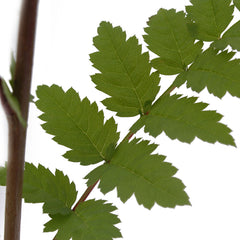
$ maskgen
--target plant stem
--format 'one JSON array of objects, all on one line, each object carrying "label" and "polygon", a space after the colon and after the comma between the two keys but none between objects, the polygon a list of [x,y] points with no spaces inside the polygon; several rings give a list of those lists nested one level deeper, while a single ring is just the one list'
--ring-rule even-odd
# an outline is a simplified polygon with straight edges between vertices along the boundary
[{"label": "plant stem", "polygon": [[72,211],[76,211],[75,210],[80,203],[85,201],[88,196],[94,188],[98,182],[100,180],[97,180],[94,184],[89,186],[83,194],[79,200],[73,208]]},{"label": "plant stem", "polygon": [[[21,209],[24,166],[25,154],[26,133],[27,129],[21,124],[16,114],[12,110],[5,106],[5,111],[7,116],[9,132],[8,145],[8,160],[7,169],[6,192],[5,226],[4,239],[7,240],[20,240]],[[28,116],[32,71],[34,48],[38,2],[38,0],[23,0],[19,29],[17,52],[15,75],[13,81],[13,94],[18,101],[23,119],[27,122]]]}]

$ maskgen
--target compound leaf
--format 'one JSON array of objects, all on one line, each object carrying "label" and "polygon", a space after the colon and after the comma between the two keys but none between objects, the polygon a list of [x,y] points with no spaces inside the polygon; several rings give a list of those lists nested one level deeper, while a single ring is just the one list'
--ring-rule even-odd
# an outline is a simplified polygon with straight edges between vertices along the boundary
[{"label": "compound leaf", "polygon": [[142,49],[135,36],[126,40],[126,33],[119,27],[113,27],[109,22],[102,22],[98,30],[98,35],[94,39],[94,45],[99,51],[90,55],[93,66],[101,72],[92,76],[92,80],[96,85],[97,89],[107,94],[112,97],[103,100],[103,104],[110,110],[117,112],[117,115],[127,117],[138,115],[140,113],[138,112],[145,113],[145,103],[149,101],[153,101],[159,90],[158,84],[159,82],[159,78],[158,74],[154,73],[151,74],[151,66],[149,62],[149,57],[148,53],[142,53]]},{"label": "compound leaf", "polygon": [[220,38],[221,34],[227,27],[233,18],[233,14],[234,6],[230,5],[232,0],[191,0],[192,5],[186,6],[186,10],[188,14],[188,17],[192,19],[196,28],[196,38],[205,41],[212,41],[216,40]]},{"label": "compound leaf", "polygon": [[37,92],[39,99],[36,104],[39,109],[44,112],[39,118],[46,122],[42,126],[46,131],[46,132],[55,136],[53,139],[58,143],[72,149],[64,155],[69,161],[79,162],[83,165],[93,164],[107,159],[109,154],[109,147],[115,146],[119,138],[119,133],[117,133],[117,126],[113,118],[109,119],[104,124],[104,116],[102,111],[98,112],[98,108],[96,103],[91,104],[87,98],[81,100],[76,91],[71,88],[65,93],[61,87],[53,85],[51,87],[43,86],[38,87]]},{"label": "compound leaf", "polygon": [[59,240],[67,240],[71,239],[76,240],[110,240],[121,237],[121,234],[118,228],[117,229],[114,225],[120,222],[117,216],[111,213],[117,208],[110,204],[106,204],[105,201],[101,200],[96,201],[94,200],[88,200],[78,205],[74,212],[67,216],[63,216],[59,214],[54,215],[50,215],[51,219],[45,226],[44,232],[49,232],[53,231],[58,230],[57,235],[54,237]]},{"label": "compound leaf", "polygon": [[202,91],[207,86],[208,91],[221,99],[225,95],[227,91],[233,96],[240,97],[240,64],[239,59],[230,60],[234,55],[236,53],[224,51],[220,53],[216,50],[210,48],[202,53],[196,60],[189,69],[189,71],[185,75],[187,82],[187,86],[193,90],[197,92]]},{"label": "compound leaf", "polygon": [[71,213],[71,208],[76,199],[77,193],[74,182],[70,183],[68,177],[64,175],[61,171],[57,170],[55,171],[55,175],[48,169],[39,164],[37,168],[33,164],[25,163],[24,179],[23,190],[23,197],[27,203],[44,203],[43,208],[44,213],[52,214],[56,214],[67,215]]},{"label": "compound leaf", "polygon": [[185,70],[187,65],[189,65],[201,51],[202,43],[198,42],[199,43],[194,44],[194,39],[188,30],[187,23],[184,12],[178,12],[174,9],[168,10],[160,9],[157,14],[153,16],[149,19],[148,26],[144,31],[148,34],[143,37],[147,44],[149,49],[160,57],[153,60],[152,63],[153,67],[157,69],[161,73],[166,75],[170,75],[179,73]]},{"label": "compound leaf", "polygon": [[142,124],[145,125],[145,132],[147,132],[151,135],[155,137],[162,133],[164,131],[169,138],[173,139],[177,139],[183,142],[189,143],[193,141],[195,137],[207,142],[214,143],[217,141],[224,144],[229,145],[235,146],[234,140],[230,134],[231,130],[226,126],[220,122],[222,115],[213,111],[202,111],[209,105],[201,102],[196,103],[197,98],[193,97],[187,98],[180,95],[166,95],[154,104],[152,109],[148,115],[142,117]]},{"label": "compound leaf", "polygon": [[102,165],[95,169],[86,176],[89,185],[93,184],[96,180],[100,179],[99,187],[104,194],[112,190],[116,187],[117,189],[118,195],[123,202],[126,202],[132,195],[134,193],[138,203],[149,209],[156,203],[164,207],[174,207],[177,205],[185,205],[189,204],[188,196],[184,191],[185,186],[181,181],[173,176],[178,170],[170,164],[164,161],[165,156],[155,154],[154,156],[150,154],[156,149],[157,145],[151,144],[147,141],[143,141],[139,142],[139,139],[135,139],[130,142],[124,141],[119,145],[111,161]]}]

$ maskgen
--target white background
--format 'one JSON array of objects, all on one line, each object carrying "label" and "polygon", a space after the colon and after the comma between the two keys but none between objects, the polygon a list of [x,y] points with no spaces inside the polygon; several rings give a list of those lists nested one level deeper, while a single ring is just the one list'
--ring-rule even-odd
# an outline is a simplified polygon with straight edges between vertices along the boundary
[{"label": "white background", "polygon": [[[138,205],[134,196],[124,204],[120,202],[115,191],[103,196],[97,188],[91,193],[90,198],[104,198],[118,207],[117,213],[122,221],[118,226],[121,230],[124,240],[177,240],[219,240],[223,239],[240,240],[240,234],[240,152],[239,148],[218,144],[209,144],[195,139],[191,145],[171,140],[163,134],[154,140],[141,132],[136,136],[142,136],[159,144],[158,152],[167,156],[167,160],[179,169],[177,175],[185,184],[192,206],[177,207],[173,209],[163,208],[156,204],[150,211]],[[141,43],[147,19],[161,8],[182,10],[190,2],[185,0],[117,0],[90,0],[86,1],[72,0],[40,0],[33,78],[32,92],[34,96],[37,85],[45,84],[50,85],[54,83],[62,86],[65,90],[73,86],[79,93],[81,98],[88,96],[91,101],[97,101],[100,109],[105,107],[99,102],[106,96],[96,90],[89,76],[96,72],[89,60],[89,54],[96,50],[92,45],[92,39],[97,33],[97,28],[102,19],[112,22],[114,26],[120,25],[126,31],[128,36],[136,35]],[[76,183],[80,196],[86,187],[84,177],[93,167],[83,167],[76,163],[71,163],[62,157],[66,149],[51,140],[51,136],[45,133],[40,126],[41,122],[37,117],[41,114],[32,103],[31,104],[29,120],[26,161],[36,164],[40,163],[53,171],[57,168],[63,171]],[[9,71],[10,55],[11,51],[15,50],[17,26],[20,8],[18,0],[0,0],[0,75],[6,79],[10,77]],[[218,110],[225,117],[221,120],[233,130],[232,135],[235,139],[238,147],[240,147],[240,100],[228,94],[221,100],[209,95],[205,89],[201,95],[200,100],[211,104],[208,109]],[[21,239],[50,240],[56,233],[43,233],[43,224],[49,220],[48,216],[42,214],[41,204],[27,204],[23,203]],[[7,158],[7,132],[6,119],[1,109],[0,112],[0,165],[4,165]],[[115,117],[122,138],[136,118],[122,119]],[[5,188],[0,187],[0,240],[3,239],[4,199]],[[162,76],[162,92],[170,85],[173,78]],[[195,95],[183,86],[176,92],[191,95]],[[106,119],[115,114],[106,110]]]}]

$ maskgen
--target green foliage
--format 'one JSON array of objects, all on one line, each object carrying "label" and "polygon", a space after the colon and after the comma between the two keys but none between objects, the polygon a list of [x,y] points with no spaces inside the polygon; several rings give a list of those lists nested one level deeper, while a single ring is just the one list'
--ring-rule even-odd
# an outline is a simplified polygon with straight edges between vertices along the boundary
[{"label": "green foliage", "polygon": [[191,89],[197,92],[202,91],[207,86],[208,91],[221,99],[225,95],[227,91],[233,96],[240,97],[240,77],[239,79],[240,70],[239,59],[230,60],[234,55],[236,53],[224,51],[220,53],[216,50],[210,48],[201,54],[191,66],[185,75],[185,80],[187,80],[187,86],[193,88]]},{"label": "green foliage", "polygon": [[[48,169],[44,167],[40,164],[36,167],[32,164],[26,162],[25,165],[24,175],[23,190],[22,196],[27,203],[44,203],[43,208],[43,212],[50,214],[56,214],[67,215],[71,213],[71,208],[77,197],[77,193],[74,182],[70,183],[68,177],[64,175],[61,171],[57,170],[55,171],[55,175]],[[6,179],[7,165],[4,167],[0,167],[0,185],[5,186],[6,184]]]},{"label": "green foliage", "polygon": [[[220,98],[228,92],[233,96],[240,97],[240,59],[233,59],[236,53],[224,50],[228,45],[240,51],[240,20],[227,30],[231,20],[234,7],[229,0],[191,0],[191,5],[186,7],[186,13],[181,11],[161,9],[149,19],[144,38],[150,51],[159,56],[151,61],[147,52],[142,53],[142,47],[135,36],[127,39],[126,34],[120,27],[114,27],[108,22],[101,22],[97,35],[93,41],[97,51],[89,55],[93,65],[99,72],[92,76],[92,81],[96,84],[96,88],[109,96],[102,103],[117,115],[123,117],[140,116],[127,135],[119,144],[119,135],[114,118],[104,120],[103,111],[99,111],[96,102],[92,103],[86,98],[81,100],[77,92],[71,88],[65,91],[57,85],[37,87],[38,100],[35,105],[43,112],[39,118],[45,122],[41,125],[46,132],[53,135],[54,141],[70,149],[63,156],[70,161],[86,165],[104,162],[86,175],[88,189],[73,208],[77,193],[74,182],[70,183],[69,178],[57,169],[54,175],[47,168],[26,163],[23,188],[23,198],[29,203],[43,203],[43,212],[48,213],[51,219],[45,226],[44,232],[57,231],[56,239],[61,240],[109,240],[122,236],[114,225],[120,222],[117,216],[112,213],[116,208],[102,200],[93,200],[85,201],[87,196],[98,182],[100,190],[105,194],[116,188],[120,199],[125,202],[134,194],[138,203],[149,209],[156,203],[161,206],[173,208],[178,205],[190,205],[189,198],[184,190],[186,186],[175,176],[177,169],[165,160],[165,156],[152,153],[158,146],[136,138],[130,141],[131,136],[143,127],[146,132],[155,137],[164,132],[169,138],[191,143],[196,137],[210,143],[218,142],[223,144],[235,146],[234,140],[230,134],[231,130],[227,126],[220,122],[223,116],[215,111],[206,111],[207,103],[199,102],[197,97],[189,97],[171,93],[187,81],[187,87],[199,93],[206,87],[209,92]],[[160,74],[171,75],[178,74],[175,80],[163,94],[159,94]],[[21,117],[21,113],[7,85],[3,80],[2,84],[5,95],[12,109]],[[6,185],[6,167],[0,167],[0,185]],[[212,41],[209,48],[203,51],[204,41]],[[14,58],[11,67],[12,80],[14,73]],[[239,10],[240,0],[235,0],[234,4]],[[152,66],[158,71],[153,71]]]},{"label": "green foliage", "polygon": [[159,78],[158,74],[154,73],[151,74],[151,66],[149,62],[149,53],[143,53],[136,37],[132,37],[126,40],[126,33],[119,27],[113,28],[111,24],[103,21],[98,29],[98,36],[94,38],[94,45],[99,51],[92,54],[90,56],[93,66],[101,72],[92,76],[92,81],[96,84],[96,88],[111,96],[110,98],[103,100],[103,104],[110,110],[117,112],[117,115],[126,117],[138,115],[140,111],[143,115],[146,111],[145,106],[146,102],[152,102],[159,90],[158,84],[159,82]]},{"label": "green foliage", "polygon": [[169,163],[164,162],[165,156],[155,154],[154,156],[150,154],[156,149],[157,145],[151,144],[147,141],[143,141],[139,142],[139,139],[135,139],[130,142],[122,142],[118,147],[111,161],[102,165],[95,169],[84,178],[90,179],[88,181],[88,185],[93,184],[96,180],[100,179],[99,187],[104,194],[112,190],[117,186],[118,195],[123,202],[124,202],[131,197],[134,192],[138,203],[149,209],[153,206],[155,202],[161,206],[166,207],[174,207],[177,205],[185,205],[189,204],[188,196],[184,191],[185,187],[181,181],[173,176],[178,170]]},{"label": "green foliage", "polygon": [[195,38],[205,41],[213,41],[219,39],[221,34],[227,27],[231,21],[233,17],[233,12],[234,8],[231,4],[231,0],[191,0],[192,5],[186,6],[186,10],[190,19],[195,23],[193,23],[195,30]]},{"label": "green foliage", "polygon": [[98,108],[96,103],[91,104],[87,98],[81,100],[76,91],[71,88],[65,93],[61,87],[54,85],[50,87],[46,86],[39,86],[37,90],[37,95],[39,99],[36,104],[39,109],[44,112],[40,117],[45,122],[42,126],[46,131],[46,132],[55,136],[53,139],[58,143],[72,149],[64,155],[69,161],[79,162],[83,165],[93,164],[104,160],[108,160],[110,150],[114,148],[119,138],[119,134],[117,132],[117,126],[113,118],[110,119],[103,123],[104,117],[102,111],[98,112]]},{"label": "green foliage", "polygon": [[58,230],[57,234],[54,239],[63,240],[68,240],[71,238],[74,240],[112,240],[112,238],[118,238],[122,236],[118,228],[113,225],[120,222],[117,216],[111,213],[117,209],[110,204],[106,204],[105,201],[101,200],[96,201],[94,200],[88,200],[78,205],[78,206],[74,212],[67,216],[65,216],[58,214],[49,216],[52,218],[47,224],[46,222],[44,231],[47,232]]},{"label": "green foliage", "polygon": [[70,183],[68,177],[64,175],[61,171],[57,170],[55,171],[55,175],[51,173],[49,169],[47,169],[40,164],[37,169],[33,164],[26,163],[25,166],[24,178],[23,191],[23,197],[25,202],[32,203],[44,203],[43,208],[43,213],[56,214],[67,215],[71,213],[71,208],[76,199],[77,193],[74,182]]},{"label": "green foliage", "polygon": [[26,127],[26,121],[23,119],[19,104],[18,100],[17,99],[13,94],[11,90],[9,88],[6,82],[1,77],[0,82],[1,80],[1,85],[3,92],[4,96],[6,99],[7,103],[13,112],[15,112],[19,120],[24,127]]},{"label": "green foliage", "polygon": [[220,39],[213,43],[213,46],[218,49],[222,50],[226,48],[229,44],[232,48],[232,49],[236,49],[236,50],[240,51],[240,21],[238,21],[226,31]]},{"label": "green foliage", "polygon": [[206,142],[214,143],[217,141],[227,145],[231,145],[235,146],[234,140],[230,134],[231,130],[226,126],[220,122],[222,115],[213,111],[202,111],[209,105],[201,102],[196,103],[197,97],[184,97],[175,94],[171,96],[167,95],[163,97],[155,103],[150,113],[139,120],[143,123],[141,126],[145,125],[145,132],[147,132],[151,135],[155,137],[162,133],[163,130],[169,138],[173,139],[177,139],[183,142],[189,143],[193,141],[196,136]]},{"label": "green foliage", "polygon": [[160,9],[156,15],[152,16],[149,20],[148,25],[149,27],[145,28],[145,32],[148,34],[144,36],[145,41],[148,45],[149,49],[160,57],[153,60],[152,63],[153,67],[157,69],[161,73],[167,75],[171,75],[179,73],[185,70],[185,69],[195,58],[201,51],[202,42],[194,43],[194,39],[188,30],[187,25],[187,21],[184,12],[177,12],[173,9],[170,10]]},{"label": "green foliage", "polygon": [[[25,163],[25,167],[23,189],[23,197],[26,203],[44,203],[43,208],[43,213],[48,213],[51,218],[51,220],[45,224],[44,232],[49,232],[59,230],[55,238],[59,240],[67,240],[71,238],[74,240],[85,240],[89,239],[110,240],[113,238],[121,237],[120,231],[114,225],[120,222],[117,216],[111,213],[117,208],[109,204],[105,204],[105,201],[101,200],[97,201],[91,200],[79,204],[74,211],[71,210],[72,206],[76,199],[77,193],[74,182],[70,183],[68,177],[64,175],[61,171],[56,170],[54,175],[47,169],[41,165],[36,168],[33,164]],[[4,167],[0,167],[0,185],[6,185],[6,174],[7,166]]]}]

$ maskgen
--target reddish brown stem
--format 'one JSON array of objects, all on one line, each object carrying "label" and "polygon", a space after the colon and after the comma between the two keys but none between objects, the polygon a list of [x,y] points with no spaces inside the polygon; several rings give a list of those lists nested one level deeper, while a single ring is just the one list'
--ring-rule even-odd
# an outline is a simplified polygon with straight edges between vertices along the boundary
[{"label": "reddish brown stem", "polygon": [[99,180],[97,180],[94,184],[89,186],[83,194],[79,200],[73,208],[72,211],[75,211],[78,206],[80,203],[85,201],[88,196],[97,184]]},{"label": "reddish brown stem", "polygon": [[[14,111],[13,112],[6,102],[6,99],[2,96],[5,111],[7,116],[9,132],[8,145],[8,161],[7,168],[6,191],[5,227],[4,238],[6,240],[20,240],[20,235],[21,209],[24,166],[25,153],[26,133],[26,128],[20,122]],[[23,118],[27,123],[28,115],[31,83],[33,59],[35,34],[38,0],[23,0],[19,29],[17,52],[15,75],[13,81],[14,84],[13,89],[13,93],[18,101]]]},{"label": "reddish brown stem", "polygon": [[134,133],[129,132],[128,136],[127,137],[128,140],[130,140],[134,134]]}]

